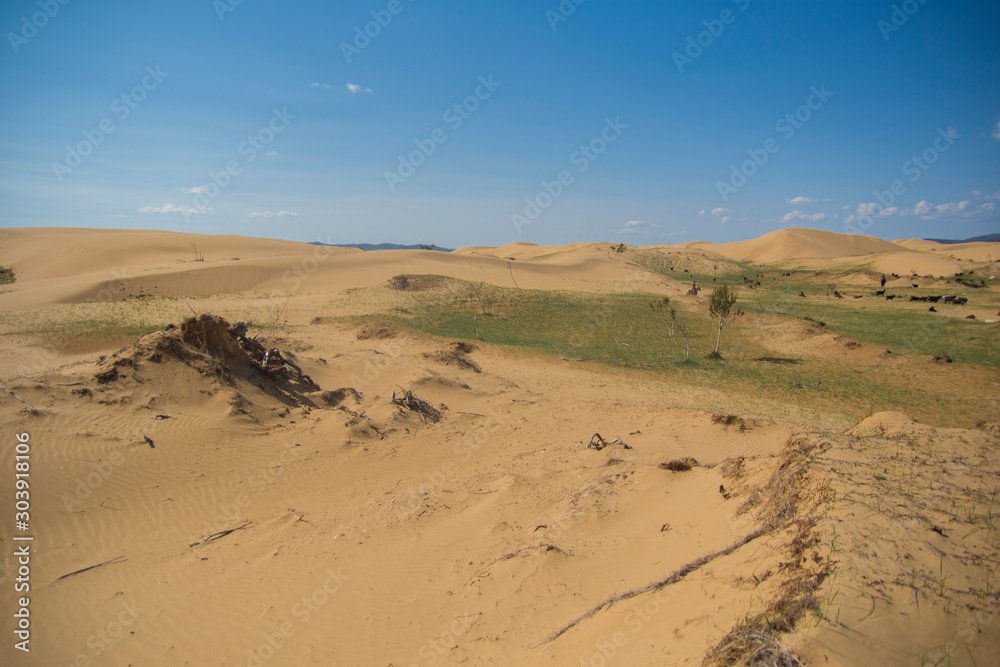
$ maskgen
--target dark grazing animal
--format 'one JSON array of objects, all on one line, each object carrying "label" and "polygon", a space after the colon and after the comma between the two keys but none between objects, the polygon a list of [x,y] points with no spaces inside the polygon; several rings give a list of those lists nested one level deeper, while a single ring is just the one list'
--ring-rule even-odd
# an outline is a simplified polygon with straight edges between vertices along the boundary
[{"label": "dark grazing animal", "polygon": [[875,292],[875,296],[884,296],[886,290],[882,289],[884,290],[878,290]]},{"label": "dark grazing animal", "polygon": [[885,298],[887,300],[892,300],[897,297],[895,296],[897,295],[886,295]]}]

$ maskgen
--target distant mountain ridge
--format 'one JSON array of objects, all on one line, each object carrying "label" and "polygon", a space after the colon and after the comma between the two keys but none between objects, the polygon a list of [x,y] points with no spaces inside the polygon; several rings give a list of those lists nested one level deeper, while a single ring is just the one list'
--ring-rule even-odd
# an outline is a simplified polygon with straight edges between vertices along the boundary
[{"label": "distant mountain ridge", "polygon": [[[319,242],[312,242],[313,245],[348,248],[359,248],[366,251],[389,250],[398,250],[403,249],[414,250],[421,249],[420,244],[410,245],[405,245],[389,243],[371,244],[366,243],[356,244],[330,244]],[[446,252],[451,252],[453,249],[434,246],[431,250]]]},{"label": "distant mountain ridge", "polygon": [[955,244],[979,242],[1000,242],[1000,234],[996,233],[995,234],[991,234],[974,237],[962,240],[942,239],[925,239],[923,240],[931,241],[943,244]]}]

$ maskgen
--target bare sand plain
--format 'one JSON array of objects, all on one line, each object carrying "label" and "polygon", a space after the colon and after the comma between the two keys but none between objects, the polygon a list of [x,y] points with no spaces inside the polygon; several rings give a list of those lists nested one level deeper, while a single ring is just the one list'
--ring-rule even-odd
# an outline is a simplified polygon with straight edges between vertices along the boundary
[{"label": "bare sand plain", "polygon": [[[12,268],[14,282],[0,286],[0,416],[2,431],[3,647],[4,665],[694,665],[699,664],[988,665],[1000,654],[1000,374],[997,370],[1000,244],[953,245],[789,229],[739,243],[643,247],[594,243],[547,248],[524,243],[453,251],[365,251],[243,237],[77,229],[10,229],[0,233],[0,266]],[[27,432],[31,442],[31,650],[29,659],[12,648],[15,624],[14,434]],[[708,293],[720,283],[736,287],[740,298],[722,333],[721,360],[705,358],[717,342]],[[677,324],[651,305],[666,297],[677,310]],[[706,290],[687,295],[693,280]]]}]

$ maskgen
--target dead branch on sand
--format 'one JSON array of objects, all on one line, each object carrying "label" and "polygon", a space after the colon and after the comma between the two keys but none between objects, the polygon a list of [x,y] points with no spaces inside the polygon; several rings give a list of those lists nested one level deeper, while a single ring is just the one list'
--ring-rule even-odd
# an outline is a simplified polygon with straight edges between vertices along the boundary
[{"label": "dead branch on sand", "polygon": [[716,558],[730,554],[755,539],[768,532],[768,526],[763,526],[725,548],[697,559],[686,564],[672,573],[666,578],[609,598],[598,604],[579,617],[546,638],[543,643],[551,642],[596,613],[618,602],[636,597],[645,593],[656,591],[678,582],[688,575]]},{"label": "dead branch on sand", "polygon": [[372,429],[379,435],[380,439],[384,439],[385,435],[381,431],[370,419],[363,411],[359,413],[349,409],[342,405],[339,405],[336,409],[343,411],[351,415],[364,419]]},{"label": "dead branch on sand", "polygon": [[80,569],[61,576],[53,581],[58,581],[105,565],[114,564],[127,560],[124,555],[122,555],[103,562]]},{"label": "dead branch on sand", "polygon": [[[611,597],[599,603],[571,622],[547,637],[541,643],[549,643],[592,616],[618,602],[651,592],[658,591],[683,579],[688,575],[717,558],[731,554],[755,539],[778,530],[790,524],[795,517],[806,481],[808,463],[814,454],[828,447],[828,443],[814,440],[801,436],[792,436],[787,443],[777,467],[763,488],[767,489],[766,497],[759,500],[762,505],[757,514],[761,524],[758,528],[721,550],[708,554],[686,564],[663,579]],[[787,600],[779,601],[783,608],[790,609],[792,604],[801,605],[808,604],[809,597],[826,575],[825,569],[809,580],[811,588],[805,587],[788,596]],[[808,518],[800,521],[800,531],[808,530],[815,518]],[[769,628],[775,641],[777,632],[788,631],[784,628]],[[800,615],[797,610],[790,618],[792,624]],[[794,666],[795,662],[780,662],[775,664]]]},{"label": "dead branch on sand", "polygon": [[396,394],[393,390],[391,397],[391,402],[396,405],[406,408],[419,414],[424,422],[429,419],[433,422],[441,421],[442,413],[427,402],[414,396],[412,391],[399,388],[404,392],[398,398]]},{"label": "dead branch on sand", "polygon": [[233,533],[246,528],[252,524],[252,521],[248,520],[246,522],[234,528],[221,531],[210,535],[200,542],[193,543],[188,546],[194,546],[214,541]]},{"label": "dead branch on sand", "polygon": [[620,436],[610,441],[606,441],[599,433],[594,433],[591,438],[586,447],[586,449],[595,449],[599,451],[608,446],[616,444],[620,445],[625,449],[633,449],[623,441]]}]

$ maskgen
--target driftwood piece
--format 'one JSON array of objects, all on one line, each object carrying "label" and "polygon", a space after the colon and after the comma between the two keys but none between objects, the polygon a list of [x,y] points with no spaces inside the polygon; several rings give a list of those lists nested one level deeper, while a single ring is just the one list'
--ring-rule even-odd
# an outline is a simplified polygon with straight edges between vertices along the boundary
[{"label": "driftwood piece", "polygon": [[127,560],[124,555],[123,556],[119,556],[103,562],[80,569],[58,577],[55,581],[58,581],[105,565],[114,564]]},{"label": "driftwood piece", "polygon": [[588,449],[592,448],[599,451],[604,448],[611,445],[620,445],[625,449],[633,449],[623,441],[619,436],[610,441],[606,441],[599,433],[594,433],[591,438],[586,447]]},{"label": "driftwood piece", "polygon": [[221,531],[210,535],[200,542],[196,542],[189,545],[193,547],[199,544],[204,544],[210,542],[216,541],[221,538],[245,528],[251,525],[252,521],[248,520],[237,527]]},{"label": "driftwood piece", "polygon": [[427,402],[414,396],[412,392],[408,390],[403,390],[403,392],[399,397],[392,391],[391,400],[392,403],[418,413],[425,422],[428,418],[433,422],[441,421],[442,413]]},{"label": "driftwood piece", "polygon": [[716,558],[728,555],[750,542],[767,533],[769,528],[765,526],[754,531],[721,550],[708,554],[686,564],[672,573],[666,578],[646,585],[611,597],[599,603],[582,615],[548,636],[542,643],[551,642],[600,611],[622,601],[633,598],[646,593],[656,591],[676,583]]}]

